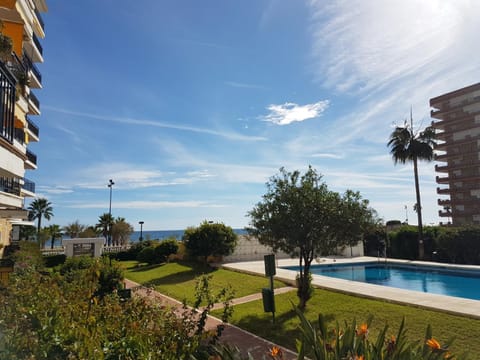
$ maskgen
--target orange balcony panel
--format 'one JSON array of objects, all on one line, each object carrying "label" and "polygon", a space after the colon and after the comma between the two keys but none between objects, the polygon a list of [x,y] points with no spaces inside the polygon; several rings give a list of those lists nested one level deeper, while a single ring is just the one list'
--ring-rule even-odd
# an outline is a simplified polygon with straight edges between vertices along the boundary
[{"label": "orange balcony panel", "polygon": [[15,6],[16,0],[0,0],[0,7],[4,7],[6,8],[13,9]]}]

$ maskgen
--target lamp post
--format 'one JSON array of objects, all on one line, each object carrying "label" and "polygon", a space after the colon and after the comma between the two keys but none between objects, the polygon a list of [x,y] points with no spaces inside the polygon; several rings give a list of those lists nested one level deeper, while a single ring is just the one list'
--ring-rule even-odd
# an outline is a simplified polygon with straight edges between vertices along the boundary
[{"label": "lamp post", "polygon": [[140,234],[139,241],[143,241],[143,227],[144,221],[139,221],[140,227]]},{"label": "lamp post", "polygon": [[110,190],[109,212],[109,216],[108,233],[107,245],[110,246],[111,244],[112,239],[111,238],[112,227],[111,214],[112,194],[112,189],[114,184],[115,184],[112,179],[110,179],[108,184],[107,185]]}]

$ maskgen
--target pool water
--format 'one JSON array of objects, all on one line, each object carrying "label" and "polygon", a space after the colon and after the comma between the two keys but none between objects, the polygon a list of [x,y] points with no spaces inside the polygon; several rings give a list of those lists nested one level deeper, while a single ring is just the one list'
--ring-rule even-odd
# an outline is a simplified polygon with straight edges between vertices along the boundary
[{"label": "pool water", "polygon": [[[380,263],[363,263],[365,264],[333,265],[312,265],[311,270],[312,274],[320,275],[361,282],[436,294],[480,300],[480,271],[460,270],[459,271],[434,267],[401,265]],[[298,270],[298,267],[287,267],[291,270]]]}]

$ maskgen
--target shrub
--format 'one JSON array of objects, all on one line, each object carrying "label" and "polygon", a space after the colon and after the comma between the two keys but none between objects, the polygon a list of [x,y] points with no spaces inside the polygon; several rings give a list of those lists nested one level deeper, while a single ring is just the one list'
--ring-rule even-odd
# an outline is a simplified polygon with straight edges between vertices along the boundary
[{"label": "shrub", "polygon": [[58,254],[56,255],[52,255],[44,256],[44,260],[45,266],[50,268],[58,266],[66,262],[66,255],[62,254]]},{"label": "shrub", "polygon": [[159,245],[155,247],[155,259],[157,263],[159,263],[167,261],[170,256],[177,253],[178,249],[179,248],[178,243],[175,238],[171,238],[163,241],[159,243]]},{"label": "shrub", "polygon": [[[165,360],[208,359],[210,345],[215,343],[221,333],[221,329],[206,332],[203,325],[210,309],[219,298],[207,296],[210,301],[199,314],[197,309],[184,309],[179,312],[163,306],[158,306],[136,296],[122,301],[115,294],[107,295],[100,299],[92,295],[92,289],[96,287],[98,267],[106,264],[96,261],[89,268],[77,269],[73,266],[69,267],[72,281],[66,281],[58,271],[46,276],[34,271],[28,274],[16,273],[8,290],[0,292],[0,359],[138,359]],[[208,279],[198,286],[197,298],[203,299],[209,292]]]},{"label": "shrub", "polygon": [[137,255],[137,260],[142,263],[153,264],[156,262],[155,248],[152,246],[151,246],[143,248]]},{"label": "shrub", "polygon": [[388,256],[394,258],[410,259],[413,260],[418,257],[418,233],[416,227],[406,225],[388,234],[389,245],[388,252]]}]

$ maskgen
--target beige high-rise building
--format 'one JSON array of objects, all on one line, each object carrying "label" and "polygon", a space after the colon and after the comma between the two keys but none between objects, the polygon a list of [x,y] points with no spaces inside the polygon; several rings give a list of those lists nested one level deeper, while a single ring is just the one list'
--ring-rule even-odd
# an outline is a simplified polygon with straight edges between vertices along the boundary
[{"label": "beige high-rise building", "polygon": [[455,225],[480,225],[480,83],[479,83],[430,99],[430,106],[435,109],[431,111],[431,117],[438,120],[431,123],[436,130],[438,142],[435,159],[439,163],[434,169],[442,175],[436,177],[437,186],[437,193],[443,197],[438,200],[438,205],[442,207],[438,215],[447,219],[443,223],[451,223]]},{"label": "beige high-rise building", "polygon": [[37,166],[37,157],[29,148],[30,143],[39,141],[39,128],[31,118],[40,115],[40,104],[36,95],[36,91],[42,88],[42,82],[41,75],[35,63],[43,62],[43,51],[39,39],[45,38],[44,25],[40,13],[47,11],[46,0],[0,0],[0,15],[2,40],[0,44],[0,191],[0,259],[5,246],[18,236],[18,224],[27,219],[29,213],[25,210],[24,201],[25,197],[35,197],[35,184],[25,177],[26,170],[35,170]]}]

